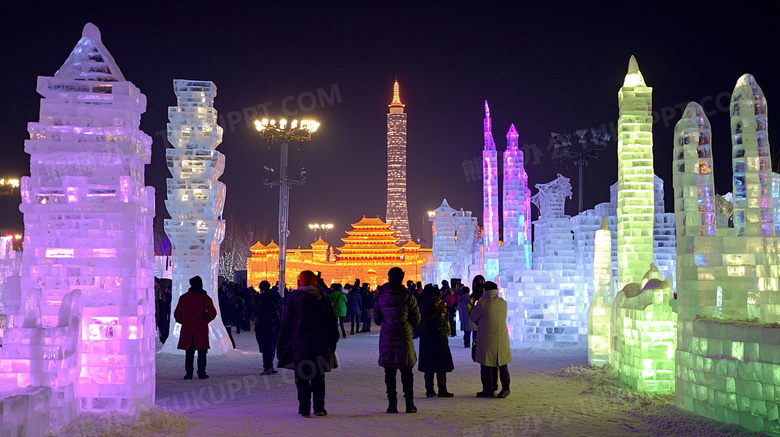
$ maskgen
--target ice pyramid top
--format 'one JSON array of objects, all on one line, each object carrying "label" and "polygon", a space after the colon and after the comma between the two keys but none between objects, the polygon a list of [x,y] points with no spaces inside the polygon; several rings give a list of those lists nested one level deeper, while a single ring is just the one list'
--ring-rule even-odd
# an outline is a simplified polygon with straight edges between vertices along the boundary
[{"label": "ice pyramid top", "polygon": [[629,62],[628,70],[624,82],[623,86],[625,87],[646,86],[644,79],[638,67],[637,61],[633,55],[631,55]]},{"label": "ice pyramid top", "polygon": [[518,138],[519,136],[515,127],[514,124],[511,124],[507,134],[507,138]]},{"label": "ice pyramid top", "polygon": [[445,198],[442,203],[438,208],[434,210],[436,214],[436,216],[440,216],[451,215],[455,213],[457,211],[450,207],[450,206]]},{"label": "ice pyramid top", "polygon": [[54,76],[61,79],[110,82],[125,81],[124,77],[111,55],[102,43],[99,29],[93,23],[87,23],[83,29],[82,36],[67,59]]}]

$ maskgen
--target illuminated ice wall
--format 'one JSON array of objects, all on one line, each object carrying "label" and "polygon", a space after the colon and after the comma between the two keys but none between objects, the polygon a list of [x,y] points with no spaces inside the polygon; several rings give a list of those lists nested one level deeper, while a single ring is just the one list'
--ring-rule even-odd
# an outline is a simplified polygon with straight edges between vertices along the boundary
[{"label": "illuminated ice wall", "polygon": [[619,92],[618,149],[618,189],[617,193],[618,223],[618,291],[631,282],[639,282],[653,261],[654,177],[653,171],[652,112],[652,88],[646,86],[636,61],[632,55],[623,86]]},{"label": "illuminated ice wall", "polygon": [[722,200],[714,195],[713,148],[709,122],[700,105],[691,102],[675,128],[673,169],[678,246],[678,345],[676,367],[676,403],[679,408],[727,423],[735,423],[752,430],[780,436],[780,422],[778,418],[780,383],[780,293],[780,238],[776,237],[773,209],[780,196],[771,190],[771,160],[767,121],[767,104],[763,92],[751,75],[746,74],[739,78],[732,95],[730,110],[731,119],[734,207],[734,228],[729,228],[717,220]]},{"label": "illuminated ice wall", "polygon": [[[197,275],[203,279],[204,287],[218,309],[218,281],[219,249],[225,233],[225,225],[222,215],[225,200],[226,186],[217,180],[224,172],[225,156],[215,149],[222,141],[222,128],[217,125],[217,112],[212,105],[217,91],[213,81],[174,80],[174,89],[177,96],[177,106],[169,108],[168,139],[173,147],[166,150],[166,158],[169,170],[173,177],[167,179],[167,195],[166,206],[171,217],[165,220],[165,231],[172,244],[173,269],[172,278],[172,309],[175,309],[181,295],[189,290],[189,279]],[[220,354],[232,349],[232,345],[219,316],[209,324],[210,353]],[[171,317],[170,337],[163,347],[163,352],[184,354],[183,350],[177,349],[181,326]]]},{"label": "illuminated ice wall", "polygon": [[[144,166],[150,163],[152,139],[139,129],[141,114],[146,110],[146,97],[130,82],[126,80],[101,41],[99,29],[90,23],[85,26],[81,38],[65,62],[53,77],[38,77],[37,92],[42,95],[39,121],[28,124],[30,139],[25,142],[25,150],[30,156],[30,177],[23,178],[21,194],[25,228],[21,289],[25,308],[40,308],[40,325],[33,321],[30,312],[13,321],[13,328],[67,330],[80,307],[81,319],[77,345],[80,351],[72,366],[66,355],[53,352],[43,338],[30,339],[29,358],[12,358],[14,365],[8,366],[8,356],[3,356],[2,371],[16,372],[17,385],[47,385],[53,388],[52,405],[69,402],[76,397],[80,410],[132,412],[140,406],[153,406],[155,394],[155,311],[153,283],[152,219],[154,215],[154,188],[144,186]],[[66,315],[62,310],[80,299],[80,303]],[[44,368],[60,370],[44,378]],[[21,365],[24,359],[29,359],[29,366]]]},{"label": "illuminated ice wall", "polygon": [[673,298],[674,292],[669,278],[664,279],[655,265],[651,265],[641,283],[631,283],[618,292],[613,304],[611,333],[612,337],[609,362],[617,370],[620,381],[639,391],[651,393],[669,393],[674,391],[675,381],[675,360],[677,315],[674,311]]},{"label": "illuminated ice wall", "polygon": [[471,211],[455,210],[444,199],[441,205],[434,211],[434,215],[430,218],[433,226],[433,237],[432,254],[428,262],[423,268],[422,274],[424,282],[438,284],[443,280],[449,280],[453,278],[460,278],[465,283],[479,273],[479,266],[473,262],[477,238],[477,218],[471,216]]},{"label": "illuminated ice wall", "polygon": [[588,359],[590,364],[599,366],[610,363],[611,337],[611,320],[614,295],[611,249],[612,237],[608,225],[608,217],[602,217],[600,229],[596,231],[594,244],[595,250],[593,265],[593,292],[589,311],[588,334]]},{"label": "illuminated ice wall", "polygon": [[548,183],[535,185],[539,192],[531,198],[531,202],[539,208],[540,218],[534,222],[534,247],[532,267],[518,272],[516,281],[503,285],[507,291],[506,297],[510,314],[510,339],[515,347],[557,348],[562,347],[585,347],[587,340],[587,293],[582,294],[582,289],[578,290],[575,281],[575,248],[571,228],[570,218],[564,214],[564,203],[566,198],[571,196],[571,186],[568,178],[558,175],[557,179]]},{"label": "illuminated ice wall", "polygon": [[483,244],[482,255],[485,280],[494,280],[499,272],[498,252],[499,234],[498,175],[496,146],[492,134],[492,122],[487,101],[485,101],[484,136],[483,163],[483,227],[482,238]]}]

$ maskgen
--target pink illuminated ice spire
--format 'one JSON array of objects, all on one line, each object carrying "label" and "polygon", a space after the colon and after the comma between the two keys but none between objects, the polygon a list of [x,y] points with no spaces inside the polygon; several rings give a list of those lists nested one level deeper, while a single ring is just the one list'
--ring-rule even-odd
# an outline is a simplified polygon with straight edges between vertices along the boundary
[{"label": "pink illuminated ice spire", "polygon": [[484,129],[484,133],[485,143],[484,150],[497,150],[492,136],[492,121],[490,117],[490,111],[487,100],[485,100],[485,110]]},{"label": "pink illuminated ice spire", "polygon": [[483,240],[485,261],[485,278],[494,278],[498,273],[498,243],[499,239],[498,218],[499,213],[498,204],[497,152],[492,135],[490,114],[488,104],[485,100],[484,138],[483,161]]}]

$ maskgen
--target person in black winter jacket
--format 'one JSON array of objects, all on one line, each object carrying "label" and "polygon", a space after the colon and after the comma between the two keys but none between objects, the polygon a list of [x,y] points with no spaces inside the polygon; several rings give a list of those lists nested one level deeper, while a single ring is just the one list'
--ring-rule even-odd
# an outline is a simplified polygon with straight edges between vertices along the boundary
[{"label": "person in black winter jacket", "polygon": [[420,311],[421,315],[419,354],[419,361],[418,370],[424,373],[426,392],[427,397],[437,396],[433,386],[434,374],[436,378],[439,391],[437,397],[452,397],[453,395],[447,391],[446,383],[447,379],[446,373],[454,370],[454,366],[448,340],[449,331],[448,312],[447,305],[440,299],[438,290],[429,284],[425,288],[421,295]]},{"label": "person in black winter jacket", "polygon": [[360,332],[371,332],[371,321],[373,317],[375,298],[373,292],[369,288],[368,284],[364,283],[361,289],[361,297],[363,308],[363,326]]},{"label": "person in black winter jacket", "polygon": [[218,302],[220,310],[221,319],[232,344],[233,349],[235,349],[235,342],[232,336],[233,316],[232,292],[228,289],[226,284],[223,284],[220,288],[218,298]]},{"label": "person in black winter jacket", "polygon": [[254,304],[255,334],[259,349],[263,357],[263,371],[260,375],[270,375],[278,372],[273,368],[274,355],[281,315],[281,299],[278,293],[275,293],[270,290],[270,284],[266,281],[262,281],[259,286],[261,292],[256,294]]},{"label": "person in black winter jacket", "polygon": [[283,311],[277,344],[278,367],[294,370],[299,404],[299,414],[305,417],[310,416],[312,406],[316,416],[328,415],[324,407],[325,387],[325,373],[336,367],[335,352],[339,336],[335,315],[330,300],[317,285],[317,278],[312,271],[302,271],[298,277],[298,289],[293,291],[287,296]]},{"label": "person in black winter jacket", "polygon": [[374,317],[376,324],[380,326],[379,353],[378,364],[385,368],[385,377],[386,391],[389,403],[387,413],[397,413],[396,372],[400,370],[407,413],[413,413],[417,411],[413,401],[413,375],[412,368],[417,361],[412,338],[412,327],[420,324],[420,314],[416,300],[403,285],[404,272],[399,267],[392,267],[388,273],[389,282],[381,287],[375,300],[375,306]]}]

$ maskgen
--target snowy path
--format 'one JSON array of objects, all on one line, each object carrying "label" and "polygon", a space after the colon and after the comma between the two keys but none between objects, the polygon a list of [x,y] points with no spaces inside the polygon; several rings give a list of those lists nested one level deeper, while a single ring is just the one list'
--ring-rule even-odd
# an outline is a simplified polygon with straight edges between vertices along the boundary
[{"label": "snowy path", "polygon": [[510,367],[512,395],[505,399],[479,399],[474,396],[480,389],[479,366],[471,361],[469,349],[463,348],[461,337],[452,338],[450,342],[456,369],[449,376],[448,389],[456,395],[451,399],[425,398],[422,374],[415,371],[416,414],[387,415],[382,370],[377,364],[378,332],[357,334],[339,342],[338,355],[340,367],[326,376],[326,417],[301,418],[297,413],[297,399],[291,371],[281,370],[277,375],[257,376],[262,367],[253,332],[234,335],[238,350],[231,356],[210,356],[207,370],[211,379],[183,381],[183,357],[157,354],[157,404],[183,414],[193,425],[186,435],[196,436],[317,435],[347,435],[370,434],[407,436],[423,434],[457,436],[585,435],[654,435],[643,420],[629,414],[626,407],[615,403],[603,394],[581,394],[593,390],[589,380],[578,377],[562,377],[559,372],[571,364],[584,364],[587,360],[586,351],[560,352],[514,351]]}]

